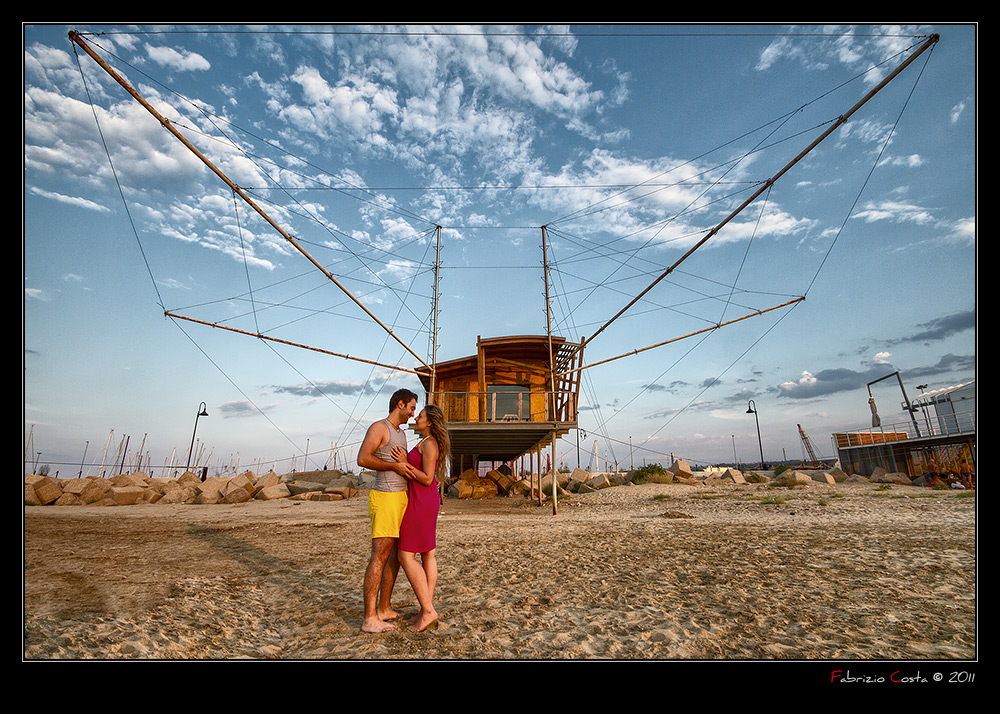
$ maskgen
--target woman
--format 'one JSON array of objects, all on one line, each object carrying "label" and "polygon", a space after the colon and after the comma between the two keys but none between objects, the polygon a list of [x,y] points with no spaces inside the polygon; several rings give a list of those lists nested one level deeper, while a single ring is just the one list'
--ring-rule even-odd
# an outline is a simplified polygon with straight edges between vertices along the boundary
[{"label": "woman", "polygon": [[[450,453],[450,442],[447,423],[441,409],[435,405],[427,405],[417,417],[414,428],[423,438],[408,454],[398,446],[391,452],[398,462],[409,464],[408,505],[402,521],[398,543],[399,561],[417,597],[421,610],[414,622],[417,632],[436,625],[438,616],[433,606],[433,596],[438,575],[436,561],[436,528],[440,500],[438,483],[446,480],[447,460]],[[420,561],[415,557],[420,553]]]}]

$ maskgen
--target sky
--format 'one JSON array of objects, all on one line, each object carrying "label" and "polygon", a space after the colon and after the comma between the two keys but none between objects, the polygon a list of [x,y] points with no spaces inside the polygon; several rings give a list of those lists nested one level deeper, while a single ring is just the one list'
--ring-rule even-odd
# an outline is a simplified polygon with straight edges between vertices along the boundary
[{"label": "sky", "polygon": [[[830,434],[870,427],[869,383],[898,372],[908,396],[976,379],[977,26],[959,25],[176,26],[27,24],[23,29],[23,447],[27,470],[43,465],[65,477],[142,462],[155,475],[185,464],[192,439],[197,462],[218,470],[274,467],[279,473],[351,461],[369,423],[386,415],[389,395],[400,386],[424,393],[410,369],[432,360],[435,259],[440,249],[437,360],[474,355],[478,337],[552,333],[585,344],[579,431],[559,440],[558,462],[591,469],[684,459],[695,465],[803,458],[800,424],[820,456],[833,456]],[[270,224],[68,37],[76,33],[269,218]],[[934,33],[941,39],[799,160],[793,161]],[[883,426],[907,421],[897,380],[872,385]]]}]

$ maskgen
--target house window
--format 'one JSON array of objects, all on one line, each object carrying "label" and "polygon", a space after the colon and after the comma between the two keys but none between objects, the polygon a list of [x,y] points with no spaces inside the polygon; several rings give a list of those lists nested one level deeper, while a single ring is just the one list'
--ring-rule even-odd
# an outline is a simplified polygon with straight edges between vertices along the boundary
[{"label": "house window", "polygon": [[487,421],[530,421],[530,390],[527,386],[511,385],[487,385]]}]

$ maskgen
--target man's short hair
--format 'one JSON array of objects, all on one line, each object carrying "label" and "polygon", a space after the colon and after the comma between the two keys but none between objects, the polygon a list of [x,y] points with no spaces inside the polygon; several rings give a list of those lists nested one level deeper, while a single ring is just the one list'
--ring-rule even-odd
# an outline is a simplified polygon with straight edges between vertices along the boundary
[{"label": "man's short hair", "polygon": [[413,400],[419,399],[415,393],[408,389],[399,389],[390,397],[389,410],[391,412],[396,408],[400,401],[406,404]]}]

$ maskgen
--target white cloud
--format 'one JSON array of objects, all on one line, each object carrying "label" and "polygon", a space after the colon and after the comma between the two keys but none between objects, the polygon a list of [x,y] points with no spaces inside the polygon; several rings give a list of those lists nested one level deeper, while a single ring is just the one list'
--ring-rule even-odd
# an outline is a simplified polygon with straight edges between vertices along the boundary
[{"label": "white cloud", "polygon": [[808,371],[803,371],[798,380],[784,382],[779,385],[779,389],[786,392],[812,388],[817,384],[818,380]]},{"label": "white cloud", "polygon": [[211,67],[210,63],[202,56],[193,52],[180,52],[170,47],[147,47],[147,55],[156,63],[170,69],[184,71],[208,71]]},{"label": "white cloud", "polygon": [[65,204],[72,205],[89,210],[106,213],[110,212],[110,209],[95,202],[85,199],[79,197],[69,196],[54,192],[46,191],[36,187],[32,187],[28,190],[36,195],[54,200]]},{"label": "white cloud", "polygon": [[[811,27],[805,28],[790,27],[787,34],[774,40],[760,54],[756,67],[758,71],[771,70],[782,61],[796,62],[808,70],[823,70],[833,65],[843,66],[858,71],[866,71],[862,81],[872,86],[885,76],[887,69],[878,66],[887,58],[895,56],[913,44],[916,37],[927,33],[923,26],[910,25],[905,26],[878,26],[866,27],[863,32],[855,32],[855,28],[843,26]],[[800,39],[794,37],[794,32],[804,28],[808,36]],[[831,35],[829,39],[817,39],[816,34],[827,32]]]},{"label": "white cloud", "polygon": [[975,243],[976,233],[976,218],[966,218],[956,223],[953,229],[952,235],[960,240],[971,243]]},{"label": "white cloud", "polygon": [[874,222],[882,220],[890,220],[896,222],[907,222],[923,224],[934,220],[929,210],[915,204],[895,201],[886,200],[879,202],[869,202],[862,211],[856,212],[855,217],[870,222]]}]

